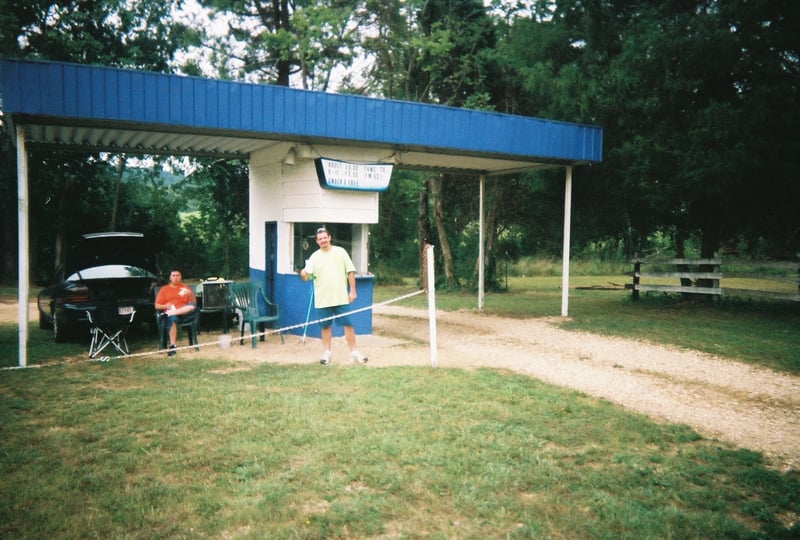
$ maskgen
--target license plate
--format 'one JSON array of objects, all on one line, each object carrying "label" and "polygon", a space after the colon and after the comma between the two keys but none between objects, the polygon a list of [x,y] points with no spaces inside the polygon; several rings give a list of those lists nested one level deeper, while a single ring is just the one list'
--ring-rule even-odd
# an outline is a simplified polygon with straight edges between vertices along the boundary
[{"label": "license plate", "polygon": [[134,310],[133,306],[123,306],[118,308],[118,314],[121,315],[130,315]]}]

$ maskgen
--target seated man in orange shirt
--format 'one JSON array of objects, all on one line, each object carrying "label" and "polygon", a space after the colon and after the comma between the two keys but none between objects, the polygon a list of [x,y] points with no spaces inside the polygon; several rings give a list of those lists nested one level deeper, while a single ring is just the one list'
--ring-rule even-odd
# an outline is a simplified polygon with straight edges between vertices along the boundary
[{"label": "seated man in orange shirt", "polygon": [[168,356],[174,356],[176,352],[177,324],[186,322],[195,316],[196,298],[192,288],[182,282],[182,274],[179,269],[175,268],[170,271],[170,283],[162,287],[159,291],[155,301],[155,310],[164,312],[159,316],[166,317],[166,328],[168,328],[170,342]]}]

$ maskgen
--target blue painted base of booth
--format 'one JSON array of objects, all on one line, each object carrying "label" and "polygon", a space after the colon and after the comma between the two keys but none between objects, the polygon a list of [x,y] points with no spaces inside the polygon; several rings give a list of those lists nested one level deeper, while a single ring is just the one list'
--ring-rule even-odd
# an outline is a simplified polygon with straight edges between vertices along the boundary
[{"label": "blue painted base of booth", "polygon": [[[312,282],[303,282],[297,274],[276,274],[275,279],[275,285],[274,302],[279,305],[281,317],[280,326],[284,327],[304,324],[306,320],[313,321],[322,318],[312,304],[309,316],[309,302],[311,298]],[[373,305],[374,277],[370,275],[356,276],[358,299],[350,306],[353,311]],[[368,309],[350,316],[351,321],[357,334],[365,335],[372,334],[372,310]],[[261,284],[267,292],[265,271],[250,269],[250,280]],[[317,338],[321,337],[319,324],[310,324],[305,331],[305,336]],[[338,337],[344,335],[342,327],[334,319],[333,326],[333,336]],[[304,326],[289,330],[289,333],[302,336],[304,332]]]}]

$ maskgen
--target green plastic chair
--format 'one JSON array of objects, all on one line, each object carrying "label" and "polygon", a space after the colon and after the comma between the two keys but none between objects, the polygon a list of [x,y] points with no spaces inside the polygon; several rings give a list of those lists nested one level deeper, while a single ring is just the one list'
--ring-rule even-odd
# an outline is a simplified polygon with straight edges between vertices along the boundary
[{"label": "green plastic chair", "polygon": [[[273,328],[278,327],[280,318],[279,306],[267,299],[260,285],[252,282],[243,282],[239,283],[231,283],[229,289],[231,304],[238,314],[240,330],[240,344],[243,344],[244,326],[249,324],[252,347],[257,349],[257,342],[255,334],[259,333],[260,329],[270,323]],[[280,332],[281,342],[284,343],[284,335]],[[262,333],[260,340],[265,342],[265,337]]]},{"label": "green plastic chair", "polygon": [[[187,335],[190,345],[194,345],[196,351],[200,351],[199,342],[199,330],[200,314],[199,310],[195,310],[195,312],[183,317],[183,321],[177,322],[180,337],[180,330],[183,329]],[[169,330],[166,326],[166,319],[161,316],[163,312],[155,311],[156,324],[159,340],[159,346],[160,350],[166,350],[169,343]],[[155,289],[154,296],[156,298],[161,287]]]}]

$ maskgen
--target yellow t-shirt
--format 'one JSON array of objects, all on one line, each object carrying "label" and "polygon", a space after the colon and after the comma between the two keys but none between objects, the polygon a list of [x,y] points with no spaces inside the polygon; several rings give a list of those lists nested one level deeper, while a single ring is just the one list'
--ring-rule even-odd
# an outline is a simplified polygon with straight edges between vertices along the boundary
[{"label": "yellow t-shirt", "polygon": [[314,286],[315,308],[322,308],[349,304],[348,284],[347,280],[349,272],[355,272],[355,267],[350,257],[344,249],[338,246],[331,246],[327,252],[319,249],[313,253],[306,263],[305,271],[314,276]]}]

